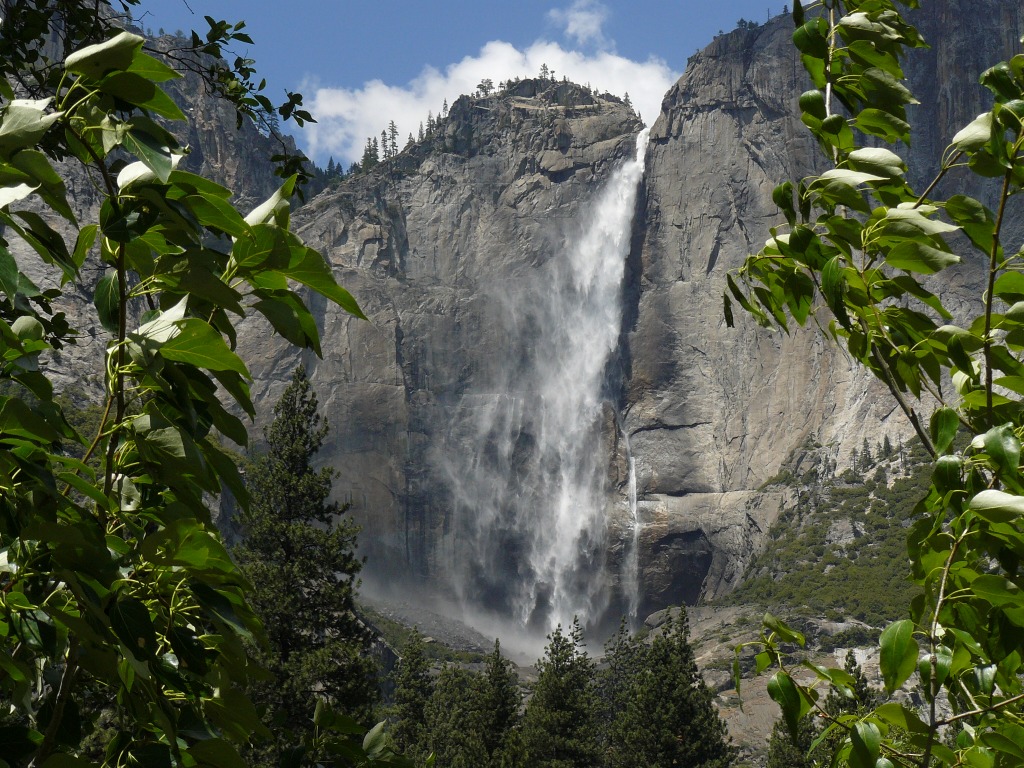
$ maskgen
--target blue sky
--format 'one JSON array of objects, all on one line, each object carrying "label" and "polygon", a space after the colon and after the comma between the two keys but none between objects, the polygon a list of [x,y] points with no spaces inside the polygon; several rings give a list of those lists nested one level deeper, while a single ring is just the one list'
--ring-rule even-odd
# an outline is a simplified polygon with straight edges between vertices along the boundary
[{"label": "blue sky", "polygon": [[204,14],[233,21],[244,19],[256,45],[235,51],[255,58],[271,97],[279,100],[287,89],[301,91],[318,124],[295,134],[300,146],[322,164],[331,156],[347,163],[358,157],[367,136],[378,135],[391,119],[397,123],[402,137],[415,132],[430,110],[436,114],[445,99],[450,103],[486,76],[497,82],[510,77],[535,75],[541,63],[572,79],[620,95],[627,91],[646,122],[654,119],[663,93],[685,68],[687,57],[706,45],[719,30],[731,30],[741,17],[762,22],[784,9],[779,0],[534,0],[499,3],[468,0],[343,2],[324,0],[144,0],[134,17],[151,30],[205,29]]}]

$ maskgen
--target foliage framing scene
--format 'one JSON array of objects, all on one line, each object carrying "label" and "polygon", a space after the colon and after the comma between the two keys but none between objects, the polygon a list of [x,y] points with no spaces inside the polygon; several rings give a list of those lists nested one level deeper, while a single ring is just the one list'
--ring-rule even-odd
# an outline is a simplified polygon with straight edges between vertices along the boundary
[{"label": "foliage framing scene", "polygon": [[[538,78],[481,81],[474,94],[443,104],[401,151],[393,119],[346,174],[332,160],[323,170],[296,151],[280,125],[313,122],[297,92],[273,104],[248,57],[231,57],[231,46],[251,43],[244,25],[207,18],[209,30],[155,41],[131,23],[131,1],[104,3],[4,0],[0,42],[0,479],[0,768],[103,766],[613,766],[848,765],[857,768],[1020,765],[1024,760],[1023,480],[1020,473],[1024,382],[1024,283],[1013,223],[1024,182],[1024,54],[977,72],[991,102],[921,169],[907,167],[915,100],[903,69],[928,44],[913,25],[916,0],[829,0],[792,6],[792,41],[811,86],[792,100],[820,155],[817,174],[780,182],[771,196],[781,216],[762,249],[728,274],[724,316],[729,327],[749,320],[788,336],[809,325],[878,383],[906,421],[899,439],[860,446],[846,462],[808,438],[809,472],[800,456],[760,489],[789,499],[730,592],[706,597],[677,570],[659,575],[703,608],[765,609],[762,631],[736,644],[729,680],[740,698],[760,680],[782,716],[761,747],[738,750],[711,665],[701,671],[689,609],[665,603],[641,617],[645,536],[657,525],[657,473],[644,466],[643,430],[630,431],[606,390],[635,372],[609,350],[590,363],[598,396],[578,416],[595,499],[611,487],[622,496],[618,521],[572,528],[583,512],[564,502],[571,547],[558,571],[568,593],[588,596],[570,626],[545,620],[553,588],[529,557],[538,540],[500,513],[524,508],[510,502],[486,521],[502,533],[485,551],[533,586],[532,632],[547,643],[534,668],[516,667],[495,640],[492,653],[456,651],[360,601],[360,532],[335,468],[352,425],[335,421],[311,371],[334,350],[323,319],[333,312],[367,326],[378,321],[335,278],[356,270],[305,244],[292,216],[373,184],[392,191],[446,157],[488,157],[499,138],[479,121],[543,136],[532,185],[518,182],[512,208],[553,185],[596,182],[632,221],[617,226],[615,293],[628,297],[644,268],[635,252],[647,144],[630,101],[558,78],[545,63]],[[245,129],[265,140],[280,186],[251,210],[239,209],[239,194],[189,164],[188,115],[170,89],[184,75],[226,105],[231,118],[217,132]],[[503,455],[504,413],[496,410],[471,465],[496,495],[528,495],[530,450],[552,438],[522,430]],[[253,397],[262,376],[241,353],[254,326],[300,355],[274,401]],[[831,667],[801,628],[823,617],[847,623],[840,642],[877,657],[877,681],[869,682],[853,650]],[[92,350],[104,396],[91,403],[62,362]],[[979,274],[977,296],[949,301],[940,281],[957,267]],[[477,601],[502,605],[499,570],[477,581]],[[567,315],[502,298],[505,306],[553,326]],[[551,341],[528,370],[570,366]],[[627,336],[627,302],[620,297],[604,334]],[[631,131],[610,142],[587,119],[619,120]],[[586,300],[594,290],[573,274],[555,292]],[[581,445],[543,457],[560,479]],[[718,46],[759,35],[760,24],[744,19]],[[372,269],[393,278],[411,255],[381,258]],[[582,136],[612,154],[596,160],[578,146]],[[565,227],[544,237],[562,245],[576,235]],[[263,423],[263,441],[251,439],[245,418]],[[566,216],[589,227],[583,201]],[[618,608],[627,613],[616,635],[607,628]],[[363,242],[389,242],[379,223]],[[506,468],[498,480],[483,470],[485,460]]]}]

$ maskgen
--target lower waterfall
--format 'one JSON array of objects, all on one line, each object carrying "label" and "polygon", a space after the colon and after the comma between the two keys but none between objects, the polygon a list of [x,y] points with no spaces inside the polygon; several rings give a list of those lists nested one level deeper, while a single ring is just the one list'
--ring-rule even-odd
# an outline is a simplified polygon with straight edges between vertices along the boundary
[{"label": "lower waterfall", "polygon": [[[566,245],[519,283],[501,293],[509,350],[494,350],[506,370],[504,388],[462,396],[462,424],[454,425],[451,443],[461,446],[442,458],[452,496],[451,557],[455,596],[468,615],[489,615],[539,635],[578,616],[585,623],[600,616],[608,607],[614,583],[622,577],[625,605],[636,611],[636,543],[633,531],[625,531],[623,569],[633,573],[608,574],[610,500],[608,473],[611,450],[606,438],[615,431],[615,415],[606,391],[606,369],[618,343],[622,316],[622,287],[639,184],[643,176],[648,130],[637,137],[635,157],[622,163],[566,228]],[[635,501],[631,506],[635,528]]]}]

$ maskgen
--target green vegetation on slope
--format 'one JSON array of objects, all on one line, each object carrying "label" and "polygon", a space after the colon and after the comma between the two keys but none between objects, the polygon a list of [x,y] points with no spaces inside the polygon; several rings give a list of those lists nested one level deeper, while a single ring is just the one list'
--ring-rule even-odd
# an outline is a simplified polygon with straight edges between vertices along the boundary
[{"label": "green vegetation on slope", "polygon": [[[771,529],[767,546],[750,564],[743,585],[724,600],[728,604],[759,603],[793,616],[822,617],[834,621],[855,620],[877,627],[898,617],[918,590],[907,578],[906,536],[916,502],[926,494],[930,469],[916,444],[905,451],[892,451],[888,458],[880,445],[874,453],[880,458],[856,459],[858,467],[813,483],[807,474],[801,482],[785,476],[782,481],[795,489],[797,500],[786,507]],[[863,632],[843,639],[864,642],[874,638]]]}]

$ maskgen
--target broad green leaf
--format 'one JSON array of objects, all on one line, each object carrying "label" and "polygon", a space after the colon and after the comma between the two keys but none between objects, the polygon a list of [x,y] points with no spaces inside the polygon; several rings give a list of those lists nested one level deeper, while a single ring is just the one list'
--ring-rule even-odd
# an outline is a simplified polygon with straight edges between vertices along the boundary
[{"label": "broad green leaf", "polygon": [[941,455],[947,453],[959,429],[959,416],[952,408],[940,408],[933,413],[930,420],[930,433],[937,452]]},{"label": "broad green leaf", "polygon": [[276,223],[280,226],[288,227],[288,217],[289,205],[288,201],[292,194],[297,178],[293,176],[288,178],[282,186],[266,201],[258,206],[245,217],[245,222],[250,226],[258,224],[271,223]]},{"label": "broad green leaf", "polygon": [[895,179],[900,177],[906,170],[906,166],[901,157],[888,149],[869,147],[867,148],[859,148],[849,153],[848,160],[855,170]]},{"label": "broad green leaf", "polygon": [[782,640],[788,642],[793,642],[802,647],[805,645],[805,638],[803,634],[791,628],[785,623],[770,613],[766,613],[763,618],[763,625],[777,635]]},{"label": "broad green leaf", "polygon": [[182,75],[159,60],[145,53],[140,51],[134,57],[127,70],[154,82],[163,82],[173,79],[180,79]]},{"label": "broad green leaf", "polygon": [[178,322],[178,333],[160,345],[160,354],[167,359],[191,364],[204,369],[234,371],[244,376],[249,376],[248,371],[241,359],[229,349],[222,336],[207,323],[197,318],[190,318]]},{"label": "broad green leaf", "polygon": [[886,209],[885,216],[886,232],[909,236],[915,236],[920,233],[931,236],[946,234],[957,231],[959,227],[926,216],[920,208],[900,207]]},{"label": "broad green leaf", "polygon": [[178,323],[184,319],[188,298],[184,297],[176,304],[153,319],[139,327],[133,336],[159,344],[167,341],[179,332]]},{"label": "broad green leaf", "polygon": [[910,136],[910,126],[905,120],[876,108],[868,108],[861,111],[855,118],[855,125],[862,132],[882,138],[891,143],[899,141],[906,142]]},{"label": "broad green leaf", "polygon": [[834,181],[851,186],[857,186],[871,182],[886,181],[886,177],[875,174],[848,169],[843,169],[838,168],[828,170],[819,177],[820,180]]},{"label": "broad green leaf", "polygon": [[895,702],[889,702],[878,707],[875,711],[874,715],[884,722],[908,732],[918,734],[925,734],[929,733],[929,728],[912,709]]},{"label": "broad green leaf", "polygon": [[870,722],[862,721],[856,723],[853,728],[851,734],[852,747],[849,758],[850,768],[875,768],[876,761],[879,756],[881,740],[881,734],[876,724]]},{"label": "broad green leaf", "polygon": [[1018,467],[1020,463],[1021,443],[1014,433],[1012,423],[990,429],[984,436],[984,449],[997,466],[1003,478],[1016,477],[1018,473]]},{"label": "broad green leaf", "polygon": [[805,91],[800,97],[799,104],[801,111],[814,117],[820,120],[826,119],[827,113],[824,96],[822,92],[816,89]]},{"label": "broad green leaf", "polygon": [[242,217],[230,203],[219,196],[203,194],[186,196],[183,201],[189,205],[198,219],[204,226],[218,229],[236,238],[244,236],[248,229]]},{"label": "broad green leaf", "polygon": [[59,112],[45,112],[52,99],[33,100],[15,99],[3,109],[0,124],[0,156],[8,156],[16,150],[23,148],[34,147],[50,127],[63,115]]},{"label": "broad green leaf", "polygon": [[311,248],[304,248],[304,254],[299,262],[285,269],[279,270],[289,278],[303,284],[330,299],[347,312],[361,319],[366,319],[355,300],[348,291],[337,284],[329,267],[320,253]]},{"label": "broad green leaf", "polygon": [[156,633],[149,611],[143,603],[133,597],[124,597],[117,600],[108,610],[112,630],[135,658],[143,661],[153,659],[157,650]]},{"label": "broad green leaf", "polygon": [[974,579],[971,583],[970,588],[975,594],[995,606],[1004,607],[1017,607],[1024,606],[1024,594],[1018,586],[1008,579],[1002,576],[993,574],[984,574]]},{"label": "broad green leaf", "polygon": [[125,137],[124,144],[125,148],[145,164],[156,176],[162,182],[167,182],[169,175],[174,167],[174,154],[169,146],[161,143],[147,133],[137,130],[131,130]]},{"label": "broad green leaf", "polygon": [[1010,304],[1020,301],[1024,301],[1024,273],[1013,271],[1008,271],[1000,274],[995,283],[994,290],[994,294]]},{"label": "broad green leaf", "polygon": [[909,620],[901,620],[889,625],[880,635],[880,666],[886,690],[891,693],[900,687],[914,673],[919,653],[918,645],[913,636],[913,622]]},{"label": "broad green leaf", "polygon": [[886,263],[895,268],[922,274],[933,274],[959,262],[960,258],[956,255],[916,240],[907,240],[892,248],[886,256]]},{"label": "broad green leaf", "polygon": [[959,149],[965,151],[975,151],[988,143],[992,136],[992,112],[987,112],[980,115],[954,135],[951,143]]},{"label": "broad green leaf", "polygon": [[234,746],[224,739],[216,738],[197,742],[188,749],[188,753],[201,768],[246,768],[247,764],[240,756]]},{"label": "broad green leaf", "polygon": [[30,185],[22,183],[15,185],[0,188],[0,208],[4,208],[12,203],[25,198],[32,194],[35,190],[39,188],[38,185]]},{"label": "broad green leaf", "polygon": [[119,282],[117,270],[108,269],[97,285],[94,294],[94,301],[102,327],[112,334],[117,334],[119,326]]},{"label": "broad green leaf", "polygon": [[73,262],[77,268],[81,268],[89,252],[94,245],[99,228],[97,224],[89,224],[80,229],[72,256]]},{"label": "broad green leaf", "polygon": [[960,457],[953,455],[944,455],[937,458],[932,475],[932,480],[936,487],[942,494],[952,490],[962,488],[962,480],[961,476],[962,464]]},{"label": "broad green leaf", "polygon": [[981,517],[991,522],[1000,523],[1015,521],[1024,515],[1024,497],[993,489],[985,489],[970,499],[969,508]]},{"label": "broad green leaf", "polygon": [[132,64],[140,50],[144,41],[142,37],[127,32],[123,32],[100,44],[88,46],[70,54],[65,61],[65,67],[68,71],[97,80],[111,70],[127,70]]},{"label": "broad green leaf", "polygon": [[151,81],[133,72],[122,71],[114,73],[102,79],[99,84],[100,90],[125,102],[150,111],[172,120],[184,120],[185,116],[180,109],[166,93]]},{"label": "broad green leaf", "polygon": [[798,730],[800,719],[809,711],[811,704],[796,684],[788,674],[778,670],[768,682],[767,689],[769,695],[782,709],[783,717],[791,734],[795,736]]}]

